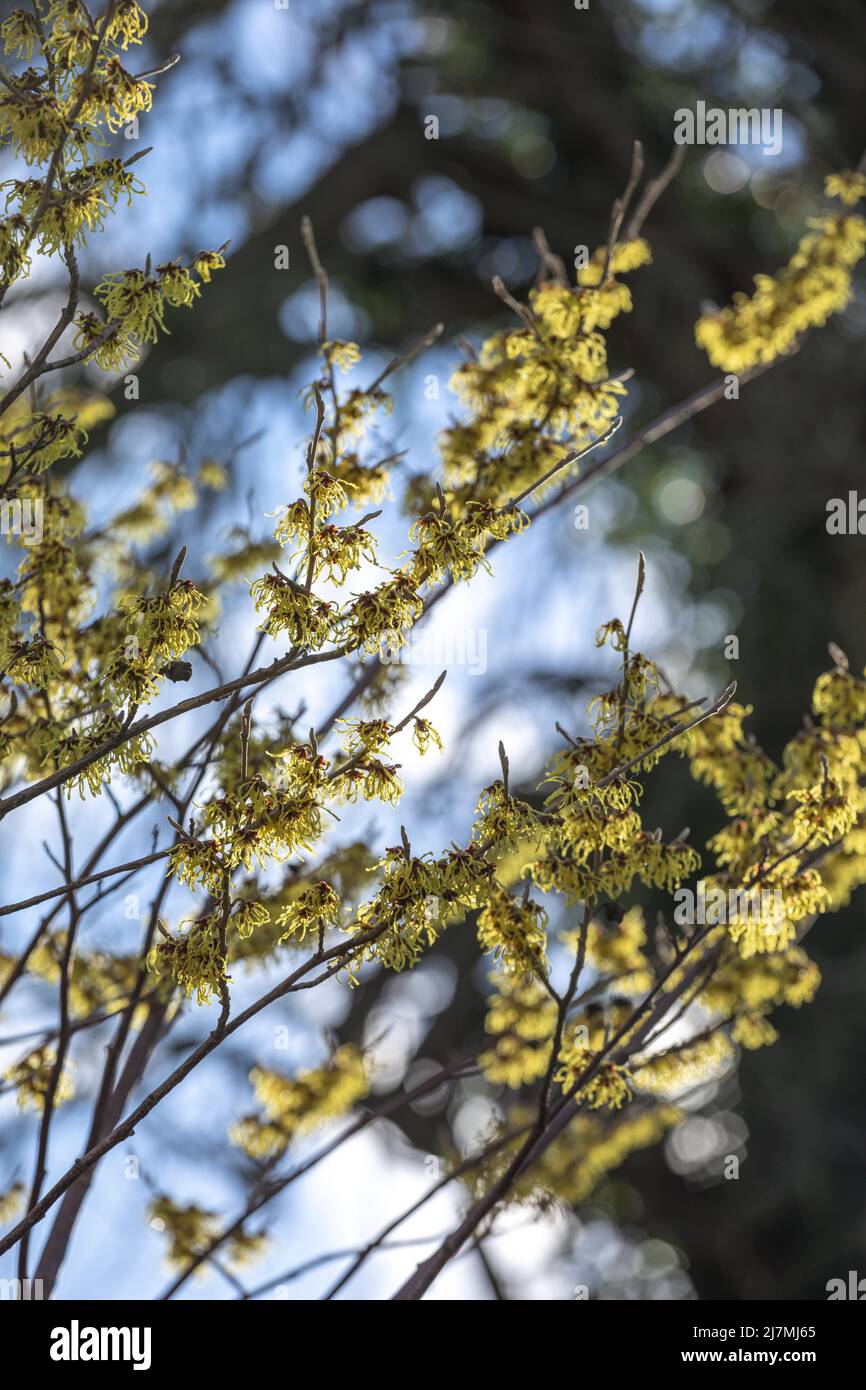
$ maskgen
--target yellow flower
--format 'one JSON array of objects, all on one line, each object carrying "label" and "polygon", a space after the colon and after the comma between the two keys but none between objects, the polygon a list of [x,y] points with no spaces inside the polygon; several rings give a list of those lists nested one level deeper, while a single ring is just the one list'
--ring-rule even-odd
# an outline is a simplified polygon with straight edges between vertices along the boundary
[{"label": "yellow flower", "polygon": [[547,915],[542,906],[528,899],[519,900],[502,888],[496,888],[478,918],[478,940],[483,950],[492,953],[495,962],[501,965],[506,973],[545,972],[546,931]]},{"label": "yellow flower", "polygon": [[361,360],[361,353],[357,344],[338,340],[334,340],[322,344],[322,353],[328,365],[334,365],[343,370],[349,370]]},{"label": "yellow flower", "polygon": [[288,903],[277,918],[278,925],[288,928],[279,939],[285,941],[295,936],[302,941],[308,933],[316,935],[329,928],[339,926],[341,919],[341,903],[338,895],[329,883],[321,881],[304,889]]},{"label": "yellow flower", "polygon": [[[38,1111],[44,1110],[57,1061],[56,1049],[42,1047],[31,1052],[23,1060],[9,1068],[3,1075],[17,1093],[17,1102],[20,1108],[31,1107]],[[74,1086],[65,1067],[57,1080],[53,1096],[53,1104],[58,1105],[67,1101],[74,1095]]]},{"label": "yellow flower", "polygon": [[635,1060],[632,1066],[633,1083],[638,1091],[664,1095],[677,1095],[689,1090],[698,1084],[715,1080],[727,1070],[735,1051],[725,1033],[717,1031],[707,1036],[647,1058]]},{"label": "yellow flower", "polygon": [[16,8],[0,26],[0,37],[3,41],[5,52],[29,62],[34,48],[39,43],[39,30],[35,16],[28,11]]},{"label": "yellow flower", "polygon": [[[148,1216],[151,1227],[166,1234],[169,1242],[166,1262],[172,1268],[183,1271],[218,1238],[221,1224],[216,1213],[195,1204],[180,1205],[164,1194],[158,1194],[149,1205]],[[225,1252],[230,1263],[242,1266],[262,1253],[267,1238],[261,1233],[248,1233],[241,1226],[221,1246],[221,1257]]]},{"label": "yellow flower", "polygon": [[[793,349],[801,335],[809,329],[824,324],[829,316],[842,311],[851,299],[852,269],[866,251],[866,219],[847,213],[832,213],[809,221],[810,231],[805,234],[790,261],[776,276],[756,275],[753,296],[737,292],[730,307],[700,318],[694,331],[697,344],[706,351],[712,364],[726,372],[739,373],[758,364],[768,363]],[[826,189],[851,205],[863,195],[859,190],[863,176],[845,173],[829,177]]]},{"label": "yellow flower", "polygon": [[267,610],[267,617],[260,625],[260,630],[273,636],[286,632],[294,646],[317,649],[325,645],[335,632],[336,616],[331,604],[319,599],[276,570],[251,583],[250,588],[257,611]]},{"label": "yellow flower", "polygon": [[541,985],[528,975],[502,973],[490,977],[497,987],[489,1000],[485,1029],[495,1040],[493,1046],[480,1054],[479,1062],[487,1079],[494,1084],[503,1084],[514,1090],[541,1079],[547,1072],[558,1010],[555,1003]]},{"label": "yellow flower", "polygon": [[845,170],[825,176],[825,193],[827,197],[840,199],[846,206],[852,206],[866,196],[866,174],[859,171]]},{"label": "yellow flower", "polygon": [[607,1058],[598,1061],[596,1053],[586,1046],[579,1029],[576,1036],[565,1038],[559,1056],[560,1064],[553,1077],[568,1095],[575,1091],[578,1102],[585,1101],[591,1110],[603,1108],[618,1110],[632,1098],[633,1092],[628,1068]]},{"label": "yellow flower", "polygon": [[253,1159],[264,1160],[280,1155],[294,1138],[348,1112],[356,1102],[368,1095],[369,1081],[362,1051],[351,1043],[338,1048],[324,1066],[299,1072],[294,1078],[266,1068],[255,1067],[250,1075],[257,1101],[263,1110],[263,1117],[249,1115],[230,1130],[231,1140]]},{"label": "yellow flower", "polygon": [[219,914],[211,914],[182,926],[180,935],[173,937],[162,928],[162,938],[151,950],[147,959],[148,969],[158,978],[166,975],[183,989],[187,998],[195,994],[198,1005],[208,1004],[214,996],[219,996],[228,979],[226,972],[226,955],[221,943],[219,927]]}]

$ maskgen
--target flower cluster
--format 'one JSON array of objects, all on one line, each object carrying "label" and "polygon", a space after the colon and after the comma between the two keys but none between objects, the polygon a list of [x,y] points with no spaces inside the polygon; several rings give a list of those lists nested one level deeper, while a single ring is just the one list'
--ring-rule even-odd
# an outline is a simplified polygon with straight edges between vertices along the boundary
[{"label": "flower cluster", "polygon": [[324,1066],[300,1072],[294,1077],[257,1067],[250,1073],[256,1099],[264,1113],[247,1116],[232,1128],[230,1139],[250,1157],[261,1161],[280,1156],[294,1138],[350,1111],[353,1105],[368,1094],[369,1083],[363,1054],[356,1047],[347,1044],[337,1049]]},{"label": "flower cluster", "polygon": [[[95,17],[84,0],[51,0],[32,11],[16,8],[0,25],[0,42],[5,53],[29,66],[5,76],[0,91],[0,147],[6,146],[28,166],[45,166],[37,175],[4,180],[5,209],[0,219],[0,295],[30,271],[33,251],[63,258],[76,291],[70,302],[76,304],[78,275],[73,249],[91,233],[101,231],[108,214],[146,191],[133,167],[138,155],[127,160],[105,155],[104,148],[113,135],[152,108],[154,82],[127,69],[125,50],[142,42],[147,30],[147,16],[136,0],[116,0]],[[75,316],[77,351],[112,372],[133,359],[165,329],[166,308],[191,304],[214,271],[225,264],[221,251],[200,252],[189,265],[173,262],[110,273],[94,290],[105,317],[82,311]],[[42,453],[43,468],[68,452]]]},{"label": "flower cluster", "polygon": [[[193,1203],[181,1205],[162,1192],[154,1198],[148,1209],[148,1217],[151,1228],[165,1234],[168,1244],[166,1262],[170,1268],[180,1271],[187,1269],[220,1235],[220,1220],[217,1213]],[[267,1240],[262,1233],[248,1233],[241,1227],[221,1243],[230,1264],[242,1266],[261,1255]]]},{"label": "flower cluster", "polygon": [[43,1112],[49,1092],[53,1090],[53,1106],[68,1101],[74,1095],[74,1087],[68,1072],[64,1067],[55,1083],[54,1076],[57,1060],[56,1050],[46,1046],[33,1050],[4,1073],[4,1078],[17,1095],[17,1102],[20,1108],[30,1107]]},{"label": "flower cluster", "polygon": [[831,315],[841,312],[851,300],[853,268],[866,252],[866,219],[848,210],[866,196],[866,177],[847,171],[827,177],[825,191],[828,197],[840,199],[844,210],[828,212],[809,221],[810,231],[803,237],[790,261],[775,277],[763,274],[755,277],[755,292],[750,296],[738,291],[729,307],[700,317],[695,329],[696,343],[706,352],[711,362],[726,372],[739,373],[791,351],[803,333],[824,324]]},{"label": "flower cluster", "polygon": [[547,963],[545,958],[547,914],[542,906],[526,897],[518,898],[498,887],[489,897],[478,918],[478,938],[482,949],[492,955],[495,962],[507,973],[545,972]]},{"label": "flower cluster", "polygon": [[565,1038],[559,1054],[560,1063],[554,1077],[567,1093],[579,1088],[582,1098],[591,1109],[607,1108],[615,1110],[620,1109],[633,1095],[630,1074],[625,1066],[594,1053],[579,1038],[582,1030],[578,1027],[578,1039]]},{"label": "flower cluster", "polygon": [[561,462],[568,450],[581,449],[605,433],[619,415],[627,390],[624,381],[609,373],[605,332],[619,314],[632,310],[631,292],[617,277],[649,261],[649,246],[640,239],[617,247],[603,285],[604,253],[599,251],[579,273],[577,287],[548,281],[530,294],[528,307],[522,310],[522,327],[497,333],[485,343],[478,360],[465,363],[455,373],[451,385],[470,412],[469,419],[446,430],[441,446],[445,477],[458,494],[503,506]]},{"label": "flower cluster", "polygon": [[496,1040],[491,1048],[481,1053],[479,1060],[485,1075],[491,1083],[518,1089],[540,1080],[548,1070],[553,1037],[557,1019],[556,1005],[541,985],[529,975],[495,973],[491,978],[494,991],[489,998],[485,1029]]}]

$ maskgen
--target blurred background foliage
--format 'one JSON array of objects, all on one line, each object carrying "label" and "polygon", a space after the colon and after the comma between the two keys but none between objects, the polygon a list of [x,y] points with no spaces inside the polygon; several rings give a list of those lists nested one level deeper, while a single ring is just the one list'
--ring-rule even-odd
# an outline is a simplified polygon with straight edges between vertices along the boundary
[{"label": "blurred background foliage", "polygon": [[[151,198],[90,245],[87,274],[190,252],[232,237],[229,265],[188,317],[179,312],[141,369],[141,400],[125,401],[122,381],[111,394],[119,412],[72,485],[115,502],[149,458],[233,458],[230,491],[188,542],[212,550],[220,527],[245,524],[296,494],[304,428],[297,392],[310,375],[317,303],[298,228],[307,212],[332,283],[333,332],[389,356],[443,320],[443,342],[398,384],[392,447],[412,449],[405,469],[429,474],[436,466],[434,435],[454,410],[445,388],[459,333],[474,341],[508,318],[489,285],[496,274],[522,299],[535,278],[534,226],[570,265],[575,246],[605,241],[611,202],[625,182],[633,139],[642,140],[651,173],[669,157],[675,109],[696,103],[783,108],[784,149],[772,160],[755,148],[694,149],[646,227],[655,262],[632,279],[636,307],[611,336],[614,369],[635,369],[627,432],[708,382],[713,373],[692,339],[698,311],[786,260],[816,207],[825,172],[855,165],[866,141],[862,87],[866,8],[857,0],[594,0],[580,12],[567,0],[369,0],[289,0],[174,0],[152,6],[147,59],[183,58],[162,80],[139,139],[156,150],[139,166]],[[591,492],[588,532],[556,513],[496,558],[497,583],[476,586],[442,622],[486,630],[488,669],[484,680],[454,672],[459,701],[448,707],[446,757],[400,814],[435,848],[465,833],[477,790],[497,774],[496,741],[503,736],[527,795],[555,742],[554,719],[574,730],[587,700],[608,678],[590,639],[597,624],[629,604],[638,547],[647,551],[651,581],[638,640],[692,696],[712,693],[735,676],[758,738],[774,756],[798,726],[831,638],[864,666],[862,539],[827,536],[826,502],[859,486],[863,456],[866,305],[862,283],[848,312],[732,401],[722,402]],[[735,1081],[710,1095],[666,1147],[631,1159],[548,1252],[603,1297],[822,1298],[826,1279],[856,1267],[863,1248],[866,1080],[866,945],[861,894],[846,912],[820,922],[807,943],[825,977],[816,1004],[784,1016],[780,1043],[743,1059]],[[373,979],[329,1020],[339,1038],[365,1038],[390,1014],[410,1021],[390,1039],[401,1065],[455,1053],[482,1028],[482,988],[471,932],[448,932],[424,981]],[[647,790],[647,817],[702,843],[714,829],[710,799],[672,764]],[[436,1153],[455,1122],[454,1104],[408,1111],[389,1128],[391,1150]],[[570,1296],[509,1259],[503,1241],[499,1281],[514,1297]],[[38,274],[10,312],[40,314],[50,283]],[[162,1143],[194,1162],[190,1135],[155,1117]],[[743,1159],[736,1184],[720,1177],[721,1154]],[[739,637],[739,660],[724,659],[724,639]],[[241,1089],[248,1054],[229,1060]],[[289,248],[289,270],[274,269],[278,246]],[[427,117],[438,118],[438,140],[424,137]]]}]

